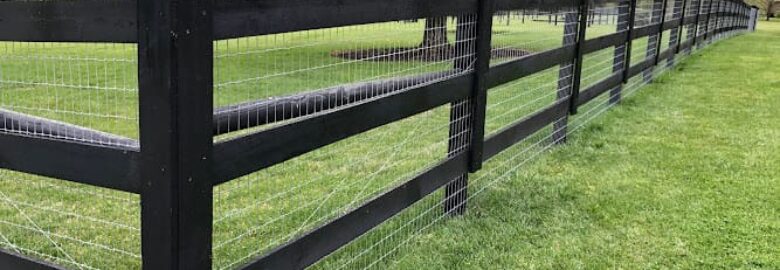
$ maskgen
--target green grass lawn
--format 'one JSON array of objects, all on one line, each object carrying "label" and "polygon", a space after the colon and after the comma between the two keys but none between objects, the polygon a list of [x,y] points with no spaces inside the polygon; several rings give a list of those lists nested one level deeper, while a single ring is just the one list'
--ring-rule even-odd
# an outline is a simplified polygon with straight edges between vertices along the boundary
[{"label": "green grass lawn", "polygon": [[[371,197],[398,184],[444,158],[447,151],[450,105],[445,106],[362,134],[215,188],[214,217],[214,260],[216,269],[234,267],[357,206]],[[138,267],[140,249],[138,196],[6,171],[0,172],[0,247],[34,256],[43,257],[74,269],[125,269]],[[411,61],[386,63],[344,60],[330,56],[332,51],[362,48],[416,46],[424,29],[422,22],[411,23],[388,23],[223,41],[215,43],[215,107],[257,99],[297,93],[341,84],[449,69],[451,62],[434,63]],[[0,43],[0,107],[80,125],[137,139],[137,94],[135,49],[133,45],[79,44],[38,44]],[[536,227],[513,220],[498,224],[490,212],[510,211],[500,199],[511,194],[491,189],[475,199],[469,214],[463,219],[447,220],[426,233],[398,254],[399,264],[356,260],[376,259],[394,253],[395,236],[389,240],[380,233],[369,234],[317,266],[328,270],[342,264],[355,265],[426,267],[429,260],[445,269],[450,264],[469,257],[447,249],[468,250],[484,246],[483,254],[495,254],[478,238],[471,238],[472,233],[491,235],[474,227],[511,226],[515,232],[530,232],[519,238],[496,235],[521,247],[530,243],[523,240],[539,234]],[[534,165],[538,172],[521,170],[513,183],[526,193],[511,195],[512,202],[530,205],[536,202],[549,210],[568,211],[563,204],[546,197],[544,191],[554,192],[567,198],[578,192],[575,187],[563,186],[568,178],[582,180],[609,167],[561,165],[592,160],[597,153],[590,148],[563,150],[596,140],[587,136],[597,136],[613,141],[627,134],[598,135],[610,129],[627,128],[614,115],[627,114],[654,104],[643,100],[647,93],[663,91],[649,89],[636,100],[626,101],[627,106],[596,125],[573,137],[572,145],[555,151]],[[491,133],[554,101],[557,86],[558,66],[490,91],[486,133]],[[560,46],[562,27],[538,22],[522,23],[515,19],[508,25],[496,20],[494,47],[511,47],[536,52]],[[587,86],[611,74],[613,51],[608,48],[585,57],[582,86]],[[426,210],[417,206],[380,228],[411,228],[426,222],[413,218]],[[645,57],[647,38],[634,42],[633,59]],[[594,25],[587,35],[593,37],[614,31],[614,25]],[[665,91],[667,99],[678,101],[680,109],[694,99],[672,95],[688,93],[687,87],[683,93]],[[580,170],[545,178],[542,172],[576,168]],[[641,113],[653,119],[678,108],[671,105],[657,114]],[[420,203],[435,205],[443,194],[434,194]],[[689,65],[716,65],[718,60],[696,60]],[[708,76],[691,84],[696,85],[713,82]],[[514,212],[517,218],[532,218],[526,213]],[[714,99],[700,104],[735,101]],[[454,27],[450,24],[450,39],[454,39]],[[473,178],[486,179],[490,175],[484,173]],[[605,151],[616,145],[602,144]],[[552,205],[541,205],[542,200],[552,201]],[[669,150],[668,155],[685,153]],[[719,48],[740,46],[723,44]],[[529,189],[530,182],[539,189]],[[505,264],[508,268],[524,266]],[[501,241],[485,240],[500,245]],[[730,43],[745,42],[745,38]]]},{"label": "green grass lawn", "polygon": [[[474,197],[467,215],[438,224],[414,237],[387,266],[399,269],[601,269],[609,268],[628,269],[780,269],[780,121],[780,69],[773,54],[780,48],[780,21],[759,23],[758,33],[723,41],[695,55],[622,104],[573,135],[567,145],[558,147],[529,164],[510,174],[481,195]],[[507,162],[499,159],[490,163]]]}]

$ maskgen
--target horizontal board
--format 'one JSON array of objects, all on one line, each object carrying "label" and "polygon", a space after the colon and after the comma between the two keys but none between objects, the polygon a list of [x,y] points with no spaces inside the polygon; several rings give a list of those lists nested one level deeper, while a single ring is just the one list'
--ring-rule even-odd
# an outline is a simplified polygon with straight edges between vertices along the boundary
[{"label": "horizontal board", "polygon": [[687,25],[692,23],[696,22],[697,16],[695,15],[691,15],[693,16],[688,16],[683,19],[683,24]]},{"label": "horizontal board", "polygon": [[[396,0],[392,1],[382,0],[348,0],[334,1],[312,0],[221,0],[215,2],[214,19],[214,34],[216,39],[223,39],[336,27],[401,20],[418,19],[439,16],[453,16],[476,13],[479,0]],[[577,6],[577,1],[571,0],[533,0],[529,1],[507,0],[495,0],[495,10],[524,9],[545,9]]]},{"label": "horizontal board", "polygon": [[586,54],[598,51],[607,48],[623,44],[626,40],[628,33],[627,31],[623,31],[619,32],[601,36],[593,39],[587,40],[583,46],[583,54]]},{"label": "horizontal board", "polygon": [[680,49],[678,50],[683,51],[687,49],[690,48],[693,43],[693,39],[687,39],[680,44]]},{"label": "horizontal board", "polygon": [[667,48],[662,52],[658,54],[658,57],[659,61],[671,58],[672,54],[673,56],[675,52],[673,49],[673,48]]},{"label": "horizontal board", "polygon": [[651,35],[657,33],[659,24],[650,24],[652,25],[648,25],[641,27],[636,27],[632,30],[631,35],[632,35],[632,39],[636,39]]},{"label": "horizontal board", "polygon": [[655,59],[653,58],[649,58],[630,67],[628,72],[627,77],[630,78],[640,73],[648,68],[653,66],[655,63]]},{"label": "horizontal board", "polygon": [[213,133],[217,135],[233,132],[257,126],[269,124],[315,114],[382,96],[405,90],[398,86],[410,86],[421,85],[445,77],[455,76],[460,71],[450,70],[451,71],[436,72],[379,80],[340,85],[293,95],[275,97],[226,106],[215,109],[213,118],[214,124]]},{"label": "horizontal board", "polygon": [[569,104],[569,98],[559,100],[555,103],[524,118],[509,126],[504,128],[485,140],[484,149],[484,154],[483,159],[486,161],[508,148],[528,137],[548,125],[568,114]]},{"label": "horizontal board", "polygon": [[579,106],[583,105],[607,91],[614,88],[622,83],[622,77],[623,75],[621,71],[620,73],[615,73],[580,92],[577,102],[578,107]]},{"label": "horizontal board", "polygon": [[575,45],[566,46],[526,56],[515,60],[490,67],[486,75],[487,87],[492,88],[521,78],[572,60],[575,55]]},{"label": "horizontal board", "polygon": [[[421,18],[436,16],[457,15],[476,12],[477,0],[457,0],[453,1],[437,0],[424,1],[412,0],[387,1],[381,0],[347,0],[335,2],[316,0],[227,0],[215,2],[214,17],[215,39],[221,39],[362,24]],[[137,41],[136,0],[116,0],[108,1],[86,0],[83,1],[0,1],[0,40],[9,41],[90,42],[109,42],[132,43]],[[496,10],[531,9],[545,9],[551,7],[575,7],[578,1],[566,0],[533,1],[495,0]],[[747,17],[742,14],[731,12],[715,12],[710,16],[728,16]],[[686,24],[695,20],[695,15],[684,18]],[[700,16],[700,20],[706,20],[706,16]]]},{"label": "horizontal board", "polygon": [[473,13],[477,10],[477,0],[396,0],[392,1],[384,0],[348,0],[334,1],[312,0],[222,0],[214,2],[214,34],[216,39],[222,39],[316,29],[371,23],[439,16]]},{"label": "horizontal board", "polygon": [[285,244],[243,267],[242,269],[303,269],[309,266],[387,220],[448,183],[456,177],[466,173],[468,156],[465,152],[454,156],[416,176],[410,180],[370,200],[366,203],[342,216],[300,237]]},{"label": "horizontal board", "polygon": [[120,145],[134,147],[138,148],[138,142],[132,139],[75,125],[67,123],[21,113],[4,109],[0,109],[0,130],[12,133],[33,133],[33,136],[39,136],[51,138],[62,138],[65,140],[87,142],[98,145]]},{"label": "horizontal board", "polygon": [[54,265],[47,262],[41,261],[18,254],[8,252],[4,250],[0,250],[0,269],[7,269],[30,270],[63,270],[66,268],[59,267]]},{"label": "horizontal board", "polygon": [[357,134],[373,129],[466,97],[470,94],[473,78],[472,74],[464,74],[453,78],[397,93],[383,98],[355,105],[267,130],[219,143],[214,146],[215,180],[216,185],[276,164]]},{"label": "horizontal board", "polygon": [[[634,28],[632,32],[632,39],[638,39],[646,36],[658,34],[659,28],[661,24],[660,23],[657,23],[635,28]],[[679,18],[674,20],[668,21],[663,24],[663,28],[660,30],[663,31],[668,30],[679,26]]]},{"label": "horizontal board", "polygon": [[495,10],[520,10],[518,9],[558,12],[564,10],[576,8],[579,4],[579,0],[493,0],[495,4]]},{"label": "horizontal board", "polygon": [[138,153],[135,149],[123,149],[33,137],[19,136],[7,134],[0,134],[0,145],[4,146],[0,154],[0,168],[96,186],[134,193],[139,193],[140,185],[137,169]]},{"label": "horizontal board", "polygon": [[0,1],[0,41],[62,42],[99,42],[132,43],[137,41],[137,34],[136,1],[132,0],[82,0],[78,1]]},{"label": "horizontal board", "polygon": [[679,27],[682,20],[683,19],[678,18],[677,19],[673,19],[671,20],[665,21],[663,25],[663,31]]}]

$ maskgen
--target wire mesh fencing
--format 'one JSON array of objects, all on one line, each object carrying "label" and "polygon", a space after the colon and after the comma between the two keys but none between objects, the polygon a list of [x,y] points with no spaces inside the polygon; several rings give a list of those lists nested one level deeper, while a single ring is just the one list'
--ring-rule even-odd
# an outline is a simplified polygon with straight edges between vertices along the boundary
[{"label": "wire mesh fencing", "polygon": [[[465,28],[475,24],[456,15],[391,22],[304,31],[265,36],[257,36],[217,41],[214,46],[215,133],[219,135],[305,116],[309,116],[377,98],[433,82],[447,79],[467,71],[467,67],[453,69],[454,62],[461,61],[473,57],[473,48],[468,48],[474,37],[457,39],[456,27]],[[505,58],[512,52],[504,52]]]},{"label": "wire mesh fencing", "polygon": [[[396,263],[427,236],[428,231],[470,214],[486,193],[505,191],[527,165],[654,80],[696,49],[749,29],[749,11],[744,5],[722,0],[622,0],[597,2],[558,0],[545,6],[524,1],[353,1],[325,4],[313,1],[298,5],[276,0],[264,4],[242,1],[191,2],[114,0],[110,1],[0,1],[0,235],[0,266],[19,265],[23,269],[52,264],[69,269],[121,269],[186,267],[194,269],[371,269],[404,268]],[[169,20],[158,21],[158,15],[169,13]]]},{"label": "wire mesh fencing", "polygon": [[[246,124],[264,128],[260,123],[277,123],[302,117],[312,117],[328,111],[381,98],[399,91],[438,81],[472,70],[474,66],[466,61],[475,56],[473,47],[475,15],[448,16],[285,34],[279,36],[249,38],[269,47],[261,50],[245,44],[252,41],[232,40],[216,42],[215,111],[222,112],[221,104],[259,104],[252,99],[283,96],[263,101],[275,103],[253,113],[264,114],[265,119]],[[300,236],[363,204],[368,200],[400,184],[406,179],[455,153],[464,151],[468,144],[468,129],[470,118],[467,100],[461,100],[423,113],[317,150],[289,161],[230,182],[215,189],[214,252],[216,269],[235,268],[281,244]],[[243,76],[229,70],[230,66],[240,68],[244,73],[261,75],[250,80],[222,79],[222,76]],[[511,57],[512,53],[502,49],[497,58]],[[295,105],[287,108],[287,95]],[[239,114],[239,119],[249,119],[253,117]],[[229,53],[221,54],[222,44]],[[290,108],[299,110],[286,113]]]},{"label": "wire mesh fencing", "polygon": [[137,146],[138,130],[138,111],[136,46],[124,44],[94,44],[39,42],[12,42],[0,42],[0,123],[0,132],[31,136],[38,136],[113,146]]},{"label": "wire mesh fencing", "polygon": [[130,269],[140,267],[140,250],[139,197],[130,194],[91,187],[80,184],[66,183],[53,179],[5,170],[0,170],[0,181],[3,185],[0,189],[0,246],[4,249],[41,258],[71,269]]},{"label": "wire mesh fencing", "polygon": [[[18,136],[127,149],[138,147],[138,99],[137,46],[133,44],[0,41],[0,136]],[[70,269],[131,269],[141,267],[139,195],[77,183],[66,182],[59,179],[0,168],[0,244],[2,249],[39,258]],[[40,160],[45,166],[56,169],[56,164],[67,162],[46,156],[39,156],[34,160]],[[5,152],[1,167],[8,167],[12,162],[6,155],[17,155]],[[6,142],[1,153],[13,147]],[[36,151],[32,149],[22,149],[23,153]]]}]

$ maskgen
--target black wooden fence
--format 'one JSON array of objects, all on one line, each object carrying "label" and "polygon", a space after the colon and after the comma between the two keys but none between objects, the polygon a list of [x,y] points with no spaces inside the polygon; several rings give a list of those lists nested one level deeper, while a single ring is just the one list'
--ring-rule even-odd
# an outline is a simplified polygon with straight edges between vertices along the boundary
[{"label": "black wooden fence", "polygon": [[[397,187],[249,262],[243,269],[300,269],[311,265],[442,187],[452,192],[466,192],[468,175],[481,169],[484,162],[556,120],[577,113],[579,107],[609,91],[612,104],[621,101],[621,86],[636,75],[652,80],[652,68],[662,62],[670,66],[679,53],[705,45],[718,38],[748,30],[755,22],[755,12],[742,2],[726,0],[703,1],[657,0],[662,4],[651,24],[635,27],[636,0],[623,1],[623,15],[614,14],[619,31],[587,40],[590,10],[595,2],[575,0],[397,0],[347,0],[341,1],[275,0],[261,1],[227,0],[214,1],[132,0],[103,1],[81,0],[73,1],[0,1],[0,41],[137,43],[140,138],[138,142],[68,126],[64,139],[0,132],[0,168],[139,194],[141,199],[142,264],[144,269],[211,269],[213,187],[358,134],[451,103],[472,120],[450,126],[454,133],[465,134],[450,144],[466,143],[466,151],[452,150],[444,160]],[[475,20],[458,33],[472,32],[474,55],[442,79],[379,97],[368,96],[357,86],[319,91],[317,97],[360,101],[350,106],[326,107],[309,114],[284,109],[274,114],[286,114],[285,119],[307,116],[301,120],[215,143],[213,138],[232,123],[233,129],[244,129],[270,123],[262,118],[237,120],[241,114],[252,115],[267,111],[269,101],[277,108],[292,108],[306,102],[307,94],[291,99],[257,102],[234,108],[213,109],[213,40],[362,24],[477,13],[458,20]],[[579,12],[559,19],[571,23],[563,46],[490,66],[492,18],[500,10],[545,10],[549,7],[574,9]],[[492,136],[485,137],[486,99],[490,89],[565,63],[574,63],[560,71],[564,87],[557,102],[523,118]],[[587,87],[581,87],[583,58],[589,54],[615,46],[615,73]],[[5,130],[56,127],[61,123],[5,111],[2,115]],[[0,255],[1,269],[54,269],[58,267],[25,255],[4,251]],[[647,50],[650,57],[631,59],[632,41],[647,37],[655,42]],[[448,195],[447,212],[462,213],[466,208],[464,197]],[[106,137],[96,141],[123,142],[103,144],[69,140],[84,135]],[[64,128],[38,129],[39,135],[61,132]],[[672,36],[665,50],[661,42],[665,30]],[[556,122],[558,132],[565,129],[565,122]],[[565,139],[565,132],[557,134],[556,142]],[[423,80],[419,76],[396,80]],[[670,4],[676,12],[667,16]]]}]

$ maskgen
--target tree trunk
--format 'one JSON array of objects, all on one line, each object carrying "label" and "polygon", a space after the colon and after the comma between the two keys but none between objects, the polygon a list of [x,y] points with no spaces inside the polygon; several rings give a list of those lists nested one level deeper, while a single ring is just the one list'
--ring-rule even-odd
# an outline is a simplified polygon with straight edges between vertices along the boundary
[{"label": "tree trunk", "polygon": [[442,46],[448,44],[447,35],[447,17],[433,17],[426,19],[426,24],[424,33],[423,40],[421,47],[427,47]]},{"label": "tree trunk", "polygon": [[435,17],[427,18],[422,42],[420,46],[423,50],[422,51],[427,57],[433,60],[442,60],[447,59],[450,52],[451,46],[448,41],[447,34],[447,16]]}]

